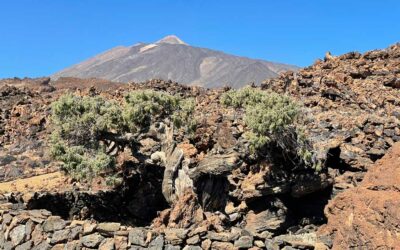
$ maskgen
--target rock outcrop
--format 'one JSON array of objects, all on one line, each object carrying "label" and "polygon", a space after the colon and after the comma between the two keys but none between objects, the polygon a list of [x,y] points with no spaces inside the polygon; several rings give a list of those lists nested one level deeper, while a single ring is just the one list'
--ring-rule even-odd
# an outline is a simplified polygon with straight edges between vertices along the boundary
[{"label": "rock outcrop", "polygon": [[345,249],[349,248],[360,249],[396,249],[400,244],[400,238],[398,225],[400,224],[400,143],[396,143],[387,153],[383,158],[376,162],[374,166],[370,167],[363,180],[358,187],[346,191],[336,196],[325,208],[325,213],[328,219],[328,223],[320,228],[318,232],[321,240],[325,244],[330,248],[337,249]]},{"label": "rock outcrop", "polygon": [[285,93],[303,102],[313,117],[308,126],[309,135],[323,154],[328,153],[327,166],[335,170],[335,189],[339,191],[354,186],[362,179],[362,175],[377,159],[381,158],[392,145],[400,139],[400,43],[383,50],[375,50],[364,53],[352,52],[339,56],[330,56],[318,61],[313,65],[305,68],[296,73],[288,71],[277,78],[265,81],[262,85],[262,89],[269,89],[281,93]]}]

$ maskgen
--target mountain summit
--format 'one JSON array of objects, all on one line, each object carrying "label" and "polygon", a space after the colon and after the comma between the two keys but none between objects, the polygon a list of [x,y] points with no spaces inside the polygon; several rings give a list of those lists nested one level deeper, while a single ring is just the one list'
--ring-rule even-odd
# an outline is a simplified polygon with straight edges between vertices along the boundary
[{"label": "mountain summit", "polygon": [[169,35],[165,37],[156,42],[156,43],[161,44],[159,43],[175,44],[182,44],[187,45],[186,43],[181,40],[181,39],[174,35]]},{"label": "mountain summit", "polygon": [[119,46],[63,70],[54,74],[51,78],[57,78],[66,76],[86,78],[93,77],[122,82],[139,82],[154,78],[168,79],[190,85],[197,85],[205,87],[214,87],[229,86],[237,88],[245,85],[251,82],[258,84],[262,81],[269,78],[275,77],[281,72],[289,70],[298,70],[296,66],[230,55],[223,52],[209,49],[196,47],[188,45],[175,35],[169,35],[153,43],[140,43],[130,46]]}]

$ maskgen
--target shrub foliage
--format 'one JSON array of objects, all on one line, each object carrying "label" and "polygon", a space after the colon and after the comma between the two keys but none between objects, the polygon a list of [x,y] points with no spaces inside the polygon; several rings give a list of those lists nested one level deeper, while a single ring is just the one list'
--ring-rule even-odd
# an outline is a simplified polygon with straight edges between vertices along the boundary
[{"label": "shrub foliage", "polygon": [[245,111],[244,121],[250,131],[246,135],[250,144],[250,148],[253,153],[262,154],[268,149],[271,158],[276,152],[277,147],[282,156],[289,159],[294,157],[301,163],[307,166],[311,166],[318,171],[322,165],[315,159],[312,147],[305,136],[301,110],[301,106],[290,98],[290,97],[273,92],[265,91],[250,87],[246,87],[239,90],[231,90],[225,93],[221,98],[221,102],[226,106],[230,106],[236,109],[241,109]]},{"label": "shrub foliage", "polygon": [[98,96],[81,96],[70,94],[65,94],[52,104],[52,116],[53,132],[51,136],[51,153],[53,157],[63,163],[62,168],[68,174],[79,180],[84,180],[103,175],[115,179],[113,175],[116,171],[115,160],[115,155],[107,152],[107,148],[111,143],[116,144],[121,149],[128,145],[132,150],[136,150],[138,145],[136,138],[140,133],[147,131],[152,124],[157,121],[163,121],[177,128],[184,127],[191,130],[196,125],[191,117],[194,108],[194,101],[190,99],[185,99],[162,92],[148,90],[129,92],[121,103]]}]

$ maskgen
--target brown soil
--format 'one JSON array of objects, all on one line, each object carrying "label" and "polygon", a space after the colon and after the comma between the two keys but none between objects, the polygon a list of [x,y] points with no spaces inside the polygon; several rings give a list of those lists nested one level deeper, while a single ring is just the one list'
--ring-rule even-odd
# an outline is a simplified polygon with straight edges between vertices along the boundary
[{"label": "brown soil", "polygon": [[40,175],[28,178],[20,179],[7,182],[0,183],[0,194],[8,193],[11,192],[15,192],[26,193],[40,191],[62,190],[63,188],[67,186],[66,178],[60,171],[51,173]]}]

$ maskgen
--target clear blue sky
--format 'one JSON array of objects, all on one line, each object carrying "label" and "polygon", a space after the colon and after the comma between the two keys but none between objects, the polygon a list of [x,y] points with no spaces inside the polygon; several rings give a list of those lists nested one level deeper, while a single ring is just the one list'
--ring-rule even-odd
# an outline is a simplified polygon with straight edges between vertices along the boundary
[{"label": "clear blue sky", "polygon": [[355,50],[362,51],[378,48],[384,48],[400,40],[400,0],[299,0],[273,1],[261,0],[231,1],[213,0],[183,1],[161,0],[157,1],[89,0],[9,0],[0,2],[0,78],[49,75],[68,66],[81,61],[103,51],[119,45],[129,45],[139,42],[151,42],[173,33],[191,45],[219,50],[238,55],[305,66],[312,64],[316,58],[321,58],[328,49],[335,55]]}]

